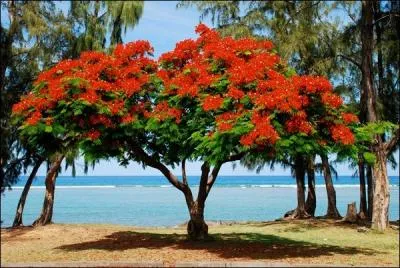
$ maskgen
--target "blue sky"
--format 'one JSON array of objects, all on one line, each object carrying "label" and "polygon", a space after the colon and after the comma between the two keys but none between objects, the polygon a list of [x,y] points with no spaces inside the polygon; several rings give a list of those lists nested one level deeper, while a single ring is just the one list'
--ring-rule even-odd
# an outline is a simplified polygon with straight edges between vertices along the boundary
[{"label": "blue sky", "polygon": [[[196,37],[194,30],[195,26],[200,22],[200,13],[194,8],[184,8],[176,9],[176,1],[146,1],[144,7],[143,15],[138,24],[133,30],[129,29],[123,39],[124,43],[140,39],[149,40],[155,49],[155,58],[164,52],[174,48],[176,42],[184,39]],[[127,168],[119,166],[115,160],[102,161],[96,166],[95,170],[90,170],[88,175],[97,176],[129,176],[152,175],[161,175],[158,170],[150,168],[143,169],[141,165],[134,163],[130,164]],[[257,175],[255,171],[250,171],[238,165],[233,171],[232,164],[228,163],[221,168],[220,175]],[[290,170],[285,170],[281,167],[277,165],[274,170],[266,168],[261,171],[259,175],[290,175]],[[201,163],[187,163],[187,175],[199,175]],[[348,164],[339,164],[335,167],[340,175],[351,175],[355,172],[348,168]],[[77,175],[83,175],[83,161],[78,159],[77,168]],[[394,170],[389,167],[388,171],[390,175],[399,175],[399,169]],[[39,170],[38,175],[45,175],[46,171],[44,166]],[[210,19],[206,18],[203,22],[212,27]],[[70,175],[72,170],[63,171],[61,175]],[[180,171],[179,166],[176,170],[178,175]],[[396,157],[398,163],[399,159],[397,152]]]}]

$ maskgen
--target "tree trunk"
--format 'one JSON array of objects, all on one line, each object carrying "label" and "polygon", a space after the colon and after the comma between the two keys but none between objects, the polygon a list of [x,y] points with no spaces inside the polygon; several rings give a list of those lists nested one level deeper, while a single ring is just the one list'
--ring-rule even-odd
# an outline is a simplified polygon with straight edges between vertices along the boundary
[{"label": "tree trunk", "polygon": [[357,216],[356,203],[354,202],[349,204],[348,205],[347,212],[345,217],[344,217],[343,221],[353,223],[357,222],[358,218]]},{"label": "tree trunk", "polygon": [[361,74],[362,72],[361,87],[361,114],[363,118],[367,122],[377,122],[376,105],[376,92],[373,85],[373,81],[372,58],[374,38],[373,37],[373,13],[374,5],[373,1],[362,1],[361,30],[362,51]]},{"label": "tree trunk", "polygon": [[55,188],[55,184],[58,171],[62,161],[65,155],[57,155],[48,172],[46,176],[45,184],[46,188],[45,196],[41,214],[38,219],[34,220],[33,226],[37,226],[44,225],[48,224],[52,222],[53,208],[54,202]]},{"label": "tree trunk", "polygon": [[33,181],[39,168],[43,162],[43,160],[38,160],[34,166],[27,180],[23,190],[20,197],[17,207],[16,213],[12,227],[22,226],[23,224],[22,218],[25,204],[26,200],[28,194]]},{"label": "tree trunk", "polygon": [[307,168],[308,188],[307,198],[306,202],[305,207],[306,212],[311,216],[314,217],[316,208],[316,203],[315,182],[315,175],[314,162],[314,158],[310,158],[308,161]]},{"label": "tree trunk", "polygon": [[204,204],[200,204],[196,201],[191,203],[193,204],[188,205],[188,207],[190,214],[190,219],[187,225],[187,230],[188,236],[190,240],[203,240],[207,238],[208,236],[208,225],[205,223],[204,218]]},{"label": "tree trunk", "polygon": [[305,207],[305,161],[303,157],[299,156],[297,156],[295,160],[295,172],[297,188],[297,207],[294,211],[292,215],[290,215],[290,218],[295,219],[309,218],[307,217],[311,216],[306,212]]},{"label": "tree trunk", "polygon": [[367,207],[368,214],[368,218],[371,222],[372,218],[373,205],[373,201],[374,191],[373,193],[374,185],[374,181],[372,175],[372,170],[371,166],[367,165],[367,181],[368,187],[367,185],[368,197],[368,209]]},{"label": "tree trunk", "polygon": [[372,174],[375,179],[374,196],[373,202],[372,223],[372,228],[381,231],[385,230],[389,224],[389,220],[388,213],[390,197],[389,184],[387,173],[387,168],[386,166],[387,158],[385,150],[381,149],[376,152],[376,161],[374,165],[372,170]]},{"label": "tree trunk", "polygon": [[[361,20],[361,29],[362,57],[361,70],[362,74],[361,103],[362,113],[365,111],[367,122],[377,122],[376,103],[376,93],[373,86],[373,75],[372,62],[374,39],[373,31],[374,27],[373,23],[374,1],[362,1]],[[372,176],[374,180],[374,191],[372,217],[372,228],[382,231],[385,230],[388,225],[389,190],[389,186],[387,174],[386,162],[388,153],[383,143],[381,136],[376,135],[375,139],[376,141],[373,146],[373,150],[376,155],[376,160],[372,168]]]},{"label": "tree trunk", "polygon": [[380,5],[380,1],[374,1],[374,6],[375,4],[374,11],[375,27],[376,39],[377,55],[378,77],[378,96],[383,96],[384,94],[384,72],[383,63],[382,42],[382,30],[381,25],[382,21],[381,19],[382,15]]},{"label": "tree trunk", "polygon": [[323,173],[325,181],[327,193],[328,205],[327,212],[325,216],[327,218],[335,218],[333,219],[341,218],[341,216],[337,208],[336,203],[336,193],[332,180],[331,172],[330,170],[328,157],[325,155],[321,155]]},{"label": "tree trunk", "polygon": [[360,208],[359,215],[360,219],[366,219],[367,217],[367,207],[366,192],[365,174],[364,159],[361,157],[363,156],[359,156],[358,169],[359,167],[360,192]]}]

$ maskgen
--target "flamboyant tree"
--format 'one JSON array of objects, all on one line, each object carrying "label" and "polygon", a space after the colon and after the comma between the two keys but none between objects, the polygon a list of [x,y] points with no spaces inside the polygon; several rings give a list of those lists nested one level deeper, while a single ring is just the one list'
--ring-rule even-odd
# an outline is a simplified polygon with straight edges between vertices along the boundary
[{"label": "flamboyant tree", "polygon": [[[62,61],[52,68],[40,74],[33,90],[12,107],[15,122],[19,125],[20,136],[23,141],[33,147],[37,146],[47,155],[52,156],[53,162],[46,178],[46,193],[41,216],[34,222],[41,225],[51,222],[54,199],[54,188],[58,170],[67,150],[78,147],[78,143],[84,143],[88,140],[98,142],[100,133],[104,128],[114,128],[112,120],[120,122],[128,119],[117,116],[119,111],[126,101],[122,98],[129,98],[143,87],[146,82],[147,76],[142,76],[139,80],[135,80],[135,75],[140,72],[140,68],[150,66],[155,63],[144,56],[146,51],[151,51],[148,42],[139,42],[123,47],[118,45],[114,52],[117,57],[111,57],[99,52],[84,52],[79,59]],[[118,80],[118,85],[107,82],[99,77],[106,77],[115,82],[116,75],[126,78]],[[136,58],[136,54],[142,57]]]},{"label": "flamboyant tree", "polygon": [[[337,151],[342,148],[346,149],[354,144],[355,138],[350,126],[358,121],[357,116],[351,113],[346,112],[346,108],[341,97],[335,94],[329,81],[322,77],[304,76],[294,76],[291,78],[293,86],[299,95],[304,101],[302,110],[290,115],[286,121],[280,134],[280,138],[275,145],[275,153],[274,158],[291,166],[294,170],[297,186],[297,208],[289,213],[286,214],[292,218],[301,218],[313,216],[316,204],[315,195],[315,189],[310,189],[309,194],[314,195],[314,200],[307,204],[305,198],[305,181],[304,183],[306,172],[309,180],[313,179],[315,169],[312,165],[313,159],[316,155],[320,155],[323,160],[327,160],[327,156],[328,152],[332,151],[331,147],[335,147]],[[328,190],[333,187],[326,185]],[[329,163],[323,161],[325,165]],[[314,184],[309,182],[309,186]]]},{"label": "flamboyant tree", "polygon": [[[171,184],[184,194],[190,217],[188,224],[188,233],[191,239],[204,239],[208,233],[208,227],[204,220],[205,202],[223,163],[239,160],[247,155],[264,155],[271,156],[285,153],[283,149],[299,144],[304,140],[315,146],[321,137],[346,144],[352,142],[352,133],[346,125],[334,121],[343,117],[341,113],[332,111],[342,105],[341,98],[333,94],[330,82],[321,77],[297,76],[291,72],[275,53],[271,42],[263,40],[222,38],[217,32],[201,24],[195,29],[200,36],[196,40],[189,39],[179,42],[173,50],[162,55],[157,63],[148,56],[154,51],[147,41],[139,41],[116,47],[111,55],[97,52],[85,52],[79,59],[64,61],[40,76],[35,90],[14,107],[14,113],[28,125],[37,129],[44,128],[39,134],[46,133],[58,139],[72,138],[88,159],[107,157],[118,157],[123,165],[132,160],[159,170]],[[185,167],[186,161],[202,161],[200,180],[197,198],[194,198],[187,180]],[[293,147],[287,154],[294,156],[299,166],[303,166],[303,157],[301,153],[310,149],[306,146],[293,155]],[[168,167],[181,164],[182,170],[182,181]],[[314,129],[325,129],[324,136]],[[302,175],[299,167],[300,181]]]}]

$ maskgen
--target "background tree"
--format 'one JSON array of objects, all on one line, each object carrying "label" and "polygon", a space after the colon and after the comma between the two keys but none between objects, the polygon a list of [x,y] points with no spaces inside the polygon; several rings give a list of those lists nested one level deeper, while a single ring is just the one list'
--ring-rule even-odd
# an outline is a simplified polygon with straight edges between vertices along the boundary
[{"label": "background tree", "polygon": [[20,96],[32,87],[32,83],[36,78],[39,72],[52,66],[62,59],[76,57],[83,50],[106,49],[106,40],[110,38],[110,45],[114,46],[117,42],[121,42],[123,32],[136,25],[143,12],[143,1],[133,1],[129,2],[119,1],[108,2],[102,1],[91,2],[73,1],[65,12],[56,8],[54,1],[11,1],[2,1],[1,6],[8,16],[8,22],[2,15],[1,28],[1,53],[2,60],[0,64],[1,78],[1,135],[4,139],[1,145],[1,188],[2,192],[17,181],[23,167],[23,161],[28,159],[24,155],[26,150],[19,144],[16,135],[16,130],[11,125],[9,121],[12,105],[17,102]]},{"label": "background tree", "polygon": [[21,95],[29,90],[38,72],[44,68],[57,62],[68,49],[68,42],[72,37],[72,33],[64,15],[61,11],[57,11],[53,2],[11,1],[1,1],[1,7],[7,11],[8,21],[3,15],[1,22],[1,56],[0,71],[1,78],[0,82],[1,86],[1,135],[2,139],[1,148],[1,192],[16,182],[24,167],[33,162],[30,159],[30,153],[25,150],[18,142],[16,130],[10,123],[11,107],[18,100]]},{"label": "background tree", "polygon": [[[2,28],[2,39],[4,36],[4,49],[0,50],[5,53],[2,68],[3,77],[2,81],[2,109],[2,131],[7,142],[2,144],[2,183],[2,191],[16,182],[21,172],[21,168],[29,166],[33,161],[33,168],[22,193],[17,210],[14,225],[21,225],[24,204],[36,171],[37,161],[33,159],[42,159],[42,155],[29,159],[30,153],[18,142],[16,129],[9,122],[12,105],[18,100],[20,95],[27,91],[31,86],[39,71],[48,68],[61,59],[73,57],[79,54],[82,49],[104,49],[104,41],[108,34],[118,41],[122,41],[122,29],[134,27],[142,14],[143,1],[129,2],[98,2],[94,3],[72,2],[68,12],[56,9],[54,2],[8,1],[6,5],[3,1],[1,6],[7,10],[9,17],[9,29]],[[97,19],[92,13],[98,14],[100,12],[106,12]],[[111,45],[115,45],[115,41],[111,40]],[[6,160],[7,155],[12,158]],[[11,49],[11,53],[6,52]]]},{"label": "background tree", "polygon": [[129,29],[133,29],[137,24],[143,12],[144,1],[72,1],[70,7],[69,14],[74,26],[76,39],[71,48],[73,57],[78,57],[81,52],[91,50],[95,50],[99,51],[107,49],[108,46],[112,48],[118,43],[122,43],[122,35]]},{"label": "background tree", "polygon": [[[359,33],[359,44],[349,47],[352,56],[347,56],[344,58],[353,64],[360,76],[360,118],[365,122],[376,122],[380,120],[387,120],[392,122],[398,124],[399,120],[396,112],[387,117],[385,115],[379,107],[385,98],[384,94],[378,94],[376,88],[380,88],[381,92],[385,91],[390,92],[386,101],[388,107],[398,105],[399,95],[398,87],[393,87],[395,91],[391,91],[389,86],[384,90],[383,74],[382,35],[380,21],[377,20],[380,15],[374,13],[378,13],[384,3],[378,2],[366,2],[358,3],[354,12],[343,3],[354,23],[349,25],[349,29],[356,29]],[[367,177],[369,188],[368,192],[369,198],[368,207],[369,215],[372,215],[372,225],[379,230],[384,230],[388,223],[388,217],[389,191],[388,178],[386,168],[387,159],[398,145],[399,133],[397,130],[392,136],[388,133],[376,137],[376,143],[371,148],[376,156],[376,160],[371,169],[367,168]],[[374,30],[378,31],[377,36],[379,44],[377,54],[377,63],[374,59],[375,44]],[[387,64],[391,74],[398,73],[398,65]],[[393,23],[388,24],[388,32],[394,32],[396,21],[394,18]],[[391,10],[386,16],[391,16],[396,17],[396,10]],[[395,46],[399,46],[399,41],[398,36],[393,39]],[[388,84],[398,83],[398,78],[391,77],[392,82]],[[374,66],[377,66],[378,73],[374,72]],[[396,52],[392,51],[387,53],[398,53],[398,49],[395,49]]]}]

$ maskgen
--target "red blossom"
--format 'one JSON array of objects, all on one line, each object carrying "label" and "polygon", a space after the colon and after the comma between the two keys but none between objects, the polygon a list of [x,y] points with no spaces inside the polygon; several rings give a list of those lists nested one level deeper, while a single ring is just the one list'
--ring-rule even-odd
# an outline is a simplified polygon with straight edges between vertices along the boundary
[{"label": "red blossom", "polygon": [[154,117],[161,121],[163,121],[170,118],[175,118],[175,123],[180,123],[182,114],[182,111],[179,109],[168,106],[170,105],[165,101],[164,101],[157,104],[153,112],[149,113],[146,112],[147,116]]},{"label": "red blossom", "polygon": [[333,125],[330,129],[331,135],[334,141],[341,143],[345,145],[350,145],[354,143],[355,142],[355,138],[353,134],[349,128],[344,125],[340,124],[337,125]]},{"label": "red blossom", "polygon": [[30,116],[26,121],[26,124],[29,125],[36,125],[40,120],[42,116],[41,112],[37,111],[33,112]]},{"label": "red blossom", "polygon": [[94,140],[98,139],[101,135],[100,131],[96,130],[92,128],[86,135],[89,139]]},{"label": "red blossom", "polygon": [[113,127],[113,125],[112,120],[105,115],[101,114],[97,114],[95,115],[91,115],[89,118],[91,124],[94,125],[103,125],[107,127]]},{"label": "red blossom", "polygon": [[215,110],[221,107],[224,100],[225,99],[219,96],[207,96],[204,100],[202,106],[205,112],[206,111]]},{"label": "red blossom", "polygon": [[222,122],[218,124],[218,130],[222,132],[231,130],[233,126],[231,123],[223,122]]},{"label": "red blossom", "polygon": [[230,87],[227,93],[227,96],[232,98],[235,99],[240,99],[245,96],[245,93],[242,91],[234,87]]},{"label": "red blossom", "polygon": [[132,115],[128,114],[124,116],[123,116],[121,120],[121,121],[123,124],[127,124],[132,122],[134,121],[134,117]]},{"label": "red blossom", "polygon": [[311,123],[307,121],[306,115],[305,112],[299,112],[299,113],[293,116],[287,121],[285,125],[288,132],[291,133],[301,132],[306,134],[310,134],[311,133],[313,129]]},{"label": "red blossom", "polygon": [[354,114],[350,113],[342,113],[341,115],[343,120],[345,124],[356,123],[360,122],[359,121],[358,117]]},{"label": "red blossom", "polygon": [[341,97],[332,93],[327,92],[322,94],[321,99],[324,104],[333,108],[337,108],[343,104],[343,101]]},{"label": "red blossom", "polygon": [[135,57],[139,56],[143,57],[146,53],[150,54],[154,52],[154,50],[148,41],[143,40],[139,40],[137,41],[128,43],[124,45],[122,44],[118,44],[115,48],[113,54],[117,57],[122,58]]}]

